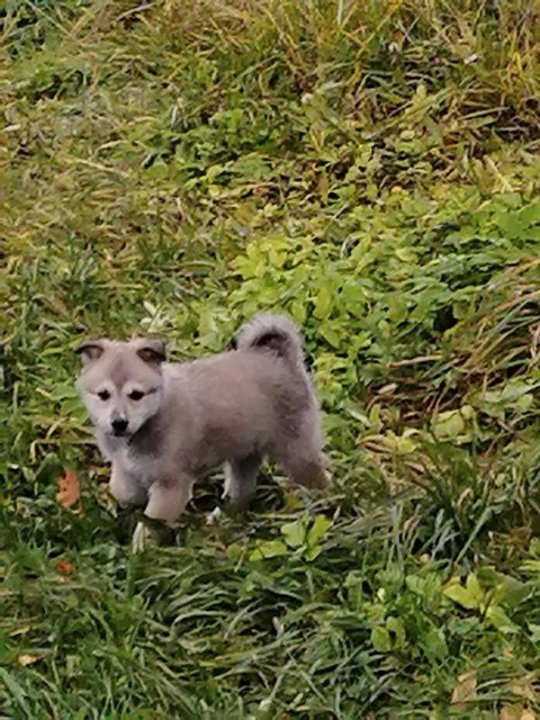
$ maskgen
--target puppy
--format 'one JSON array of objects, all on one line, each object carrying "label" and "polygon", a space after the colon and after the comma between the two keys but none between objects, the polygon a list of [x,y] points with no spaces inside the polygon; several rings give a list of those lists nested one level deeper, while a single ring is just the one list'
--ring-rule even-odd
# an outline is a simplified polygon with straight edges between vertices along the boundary
[{"label": "puppy", "polygon": [[105,458],[112,463],[110,491],[120,504],[144,506],[146,517],[173,525],[178,521],[192,495],[193,484],[199,475],[224,464],[225,478],[224,494],[233,508],[244,509],[254,493],[259,468],[265,458],[280,465],[296,484],[322,489],[326,483],[325,461],[318,405],[314,389],[305,368],[301,335],[293,321],[280,315],[258,314],[240,330],[233,350],[212,357],[181,363],[166,363],[165,346],[160,340],[144,339],[120,342],[103,339],[83,342],[77,351],[83,357],[79,387],[94,426],[97,442]]}]

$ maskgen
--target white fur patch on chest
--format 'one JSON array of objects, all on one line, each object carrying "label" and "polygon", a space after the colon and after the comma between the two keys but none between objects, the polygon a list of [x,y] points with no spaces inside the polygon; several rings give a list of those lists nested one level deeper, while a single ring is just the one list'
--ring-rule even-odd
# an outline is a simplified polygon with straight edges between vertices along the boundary
[{"label": "white fur patch on chest", "polygon": [[156,478],[156,460],[139,454],[135,454],[128,444],[116,450],[114,457],[114,461],[119,464],[122,470],[125,474],[137,479],[139,483],[146,487],[150,486]]}]

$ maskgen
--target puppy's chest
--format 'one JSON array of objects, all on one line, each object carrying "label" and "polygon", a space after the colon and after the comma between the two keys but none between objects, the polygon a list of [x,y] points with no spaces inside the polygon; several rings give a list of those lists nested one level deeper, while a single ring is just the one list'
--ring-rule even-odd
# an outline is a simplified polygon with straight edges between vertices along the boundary
[{"label": "puppy's chest", "polygon": [[153,482],[157,471],[157,463],[155,458],[143,455],[138,453],[128,446],[122,448],[115,454],[114,461],[118,463],[124,473],[136,478],[140,482],[145,485]]}]

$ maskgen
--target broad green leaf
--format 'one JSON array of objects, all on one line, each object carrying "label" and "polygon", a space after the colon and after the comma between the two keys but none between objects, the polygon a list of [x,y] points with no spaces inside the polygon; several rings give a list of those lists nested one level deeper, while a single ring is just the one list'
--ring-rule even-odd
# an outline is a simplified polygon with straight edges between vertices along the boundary
[{"label": "broad green leaf", "polygon": [[374,647],[377,651],[382,652],[389,652],[392,648],[392,643],[390,635],[388,631],[385,627],[377,626],[372,629],[371,636],[371,640]]},{"label": "broad green leaf", "polygon": [[207,169],[206,176],[208,183],[213,184],[216,179],[226,170],[226,167],[222,165],[212,165]]},{"label": "broad green leaf", "polygon": [[312,526],[308,531],[307,536],[307,543],[308,547],[314,547],[322,538],[333,524],[330,519],[323,515],[317,515]]},{"label": "broad green leaf", "polygon": [[276,557],[285,555],[289,553],[287,546],[281,540],[269,540],[271,541],[261,542],[251,554],[250,553],[249,559],[253,561]]},{"label": "broad green leaf", "polygon": [[529,623],[528,626],[530,633],[530,637],[531,641],[535,644],[540,644],[540,624]]},{"label": "broad green leaf", "polygon": [[227,548],[226,553],[228,557],[234,561],[238,560],[243,554],[244,550],[240,544],[236,543],[231,543]]},{"label": "broad green leaf", "polygon": [[536,389],[536,385],[528,382],[513,381],[509,381],[504,387],[500,395],[500,400],[504,402],[514,402],[525,395],[529,394]]},{"label": "broad green leaf", "polygon": [[417,446],[416,442],[411,437],[401,436],[396,436],[391,430],[385,434],[383,439],[386,446],[396,453],[404,455],[409,454],[415,450]]},{"label": "broad green leaf", "polygon": [[218,326],[216,320],[218,314],[213,307],[207,307],[202,309],[199,316],[198,331],[201,344],[206,347],[212,348],[216,347],[218,336]]},{"label": "broad green leaf", "polygon": [[465,404],[466,405],[462,405],[459,411],[462,417],[466,420],[470,420],[474,418],[475,414],[474,408],[472,406]]},{"label": "broad green leaf", "polygon": [[327,281],[319,290],[315,298],[315,305],[314,314],[318,319],[322,320],[328,317],[332,309],[333,303],[333,294],[330,286]]},{"label": "broad green leaf", "polygon": [[399,618],[393,617],[389,617],[386,623],[387,630],[395,635],[395,647],[399,649],[405,647],[406,643],[406,635],[404,626],[402,622]]},{"label": "broad green leaf", "polygon": [[404,436],[398,438],[396,448],[397,453],[402,455],[409,454],[415,451],[417,447],[417,443],[410,437],[402,437]]},{"label": "broad green leaf", "polygon": [[281,532],[288,546],[292,548],[297,548],[303,545],[306,540],[306,533],[309,522],[309,516],[306,512],[303,517],[295,521],[281,525]]},{"label": "broad green leaf", "polygon": [[469,405],[465,405],[457,410],[452,410],[439,413],[435,418],[432,425],[434,434],[437,439],[443,441],[450,441],[466,437],[465,432],[468,424],[474,417],[474,409]]},{"label": "broad green leaf", "polygon": [[271,264],[273,268],[278,269],[282,268],[287,256],[283,250],[278,247],[274,246],[270,246],[268,252],[268,256]]},{"label": "broad green leaf", "polygon": [[322,551],[322,547],[319,545],[315,545],[313,546],[308,546],[304,553],[304,558],[311,562],[319,556]]},{"label": "broad green leaf", "polygon": [[444,635],[444,632],[442,628],[432,628],[426,635],[423,642],[425,651],[428,656],[438,660],[442,660],[448,656],[448,649]]},{"label": "broad green leaf", "polygon": [[462,434],[465,428],[465,423],[463,418],[458,410],[453,410],[440,413],[437,415],[433,424],[434,435],[440,440],[447,439],[454,439],[461,434]]},{"label": "broad green leaf", "polygon": [[369,412],[369,421],[376,431],[380,431],[382,429],[381,414],[381,405],[375,402],[372,406]]},{"label": "broad green leaf", "polygon": [[520,237],[524,230],[524,224],[518,215],[513,213],[503,212],[495,216],[495,222],[505,236],[511,239]]},{"label": "broad green leaf", "polygon": [[255,154],[250,154],[241,157],[233,163],[231,165],[230,170],[235,173],[251,180],[260,180],[265,178],[270,174],[270,169],[266,162],[259,156]]},{"label": "broad green leaf", "polygon": [[500,606],[494,605],[488,608],[486,612],[486,617],[490,622],[495,627],[501,632],[508,634],[517,632],[518,628],[512,622],[503,609]]},{"label": "broad green leaf", "polygon": [[468,577],[465,588],[461,584],[459,578],[453,578],[443,589],[443,594],[450,599],[467,609],[478,609],[484,599],[484,594],[475,575],[471,573]]},{"label": "broad green leaf", "polygon": [[342,287],[341,296],[346,306],[347,312],[358,318],[363,317],[366,313],[366,291],[358,283],[352,282],[348,282]]},{"label": "broad green leaf", "polygon": [[320,335],[334,348],[339,349],[341,344],[341,339],[337,332],[333,328],[330,324],[323,324],[319,330]]},{"label": "broad green leaf", "polygon": [[407,297],[399,293],[391,293],[388,298],[388,316],[392,322],[397,325],[406,320],[408,312],[407,303]]},{"label": "broad green leaf", "polygon": [[411,248],[398,248],[395,250],[395,254],[403,263],[413,263],[417,261],[417,256]]},{"label": "broad green leaf", "polygon": [[534,404],[534,398],[532,394],[525,394],[516,400],[514,406],[516,410],[522,413],[528,412]]},{"label": "broad green leaf", "polygon": [[520,211],[519,218],[522,224],[526,227],[530,227],[539,223],[540,223],[540,202],[536,201],[531,203]]},{"label": "broad green leaf", "polygon": [[298,300],[294,300],[291,304],[290,310],[293,318],[301,327],[304,326],[306,320],[307,314],[306,307],[304,303]]},{"label": "broad green leaf", "polygon": [[374,623],[381,623],[384,621],[386,613],[386,609],[385,605],[380,602],[375,603],[370,603],[366,605],[366,611],[369,619]]},{"label": "broad green leaf", "polygon": [[477,600],[478,604],[480,604],[484,598],[484,593],[481,587],[477,577],[475,573],[469,573],[466,580],[466,589],[469,594]]},{"label": "broad green leaf", "polygon": [[511,608],[517,606],[533,592],[532,584],[521,582],[509,576],[505,576],[498,574],[499,582],[496,587],[493,597],[493,603],[496,604],[502,603],[506,606]]},{"label": "broad green leaf", "polygon": [[168,166],[162,159],[157,159],[144,173],[149,177],[156,179],[162,179],[167,177],[169,171]]}]

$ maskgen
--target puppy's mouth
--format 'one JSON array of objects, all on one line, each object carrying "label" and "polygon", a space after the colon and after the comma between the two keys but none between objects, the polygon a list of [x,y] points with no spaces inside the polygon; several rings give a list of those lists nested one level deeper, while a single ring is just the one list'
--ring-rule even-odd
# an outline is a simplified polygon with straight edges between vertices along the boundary
[{"label": "puppy's mouth", "polygon": [[122,438],[128,438],[132,435],[132,431],[127,429],[121,430],[112,428],[109,432],[109,434],[113,437],[121,439]]}]

